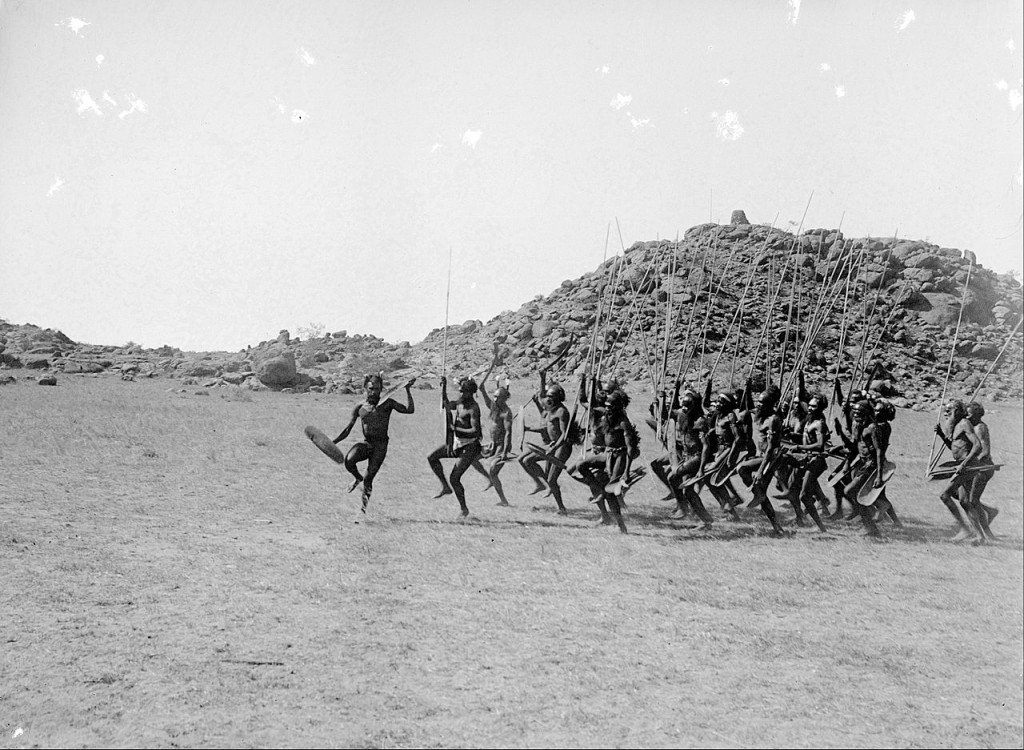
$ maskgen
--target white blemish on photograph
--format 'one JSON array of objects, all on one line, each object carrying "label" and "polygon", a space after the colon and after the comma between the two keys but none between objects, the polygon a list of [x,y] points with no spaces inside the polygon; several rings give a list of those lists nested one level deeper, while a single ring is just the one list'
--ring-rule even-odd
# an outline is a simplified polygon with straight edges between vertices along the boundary
[{"label": "white blemish on photograph", "polygon": [[298,109],[293,109],[290,118],[293,123],[299,123],[304,122],[307,118],[307,114],[304,110]]},{"label": "white blemish on photograph", "polygon": [[471,148],[475,149],[482,135],[482,130],[466,130],[462,137],[461,142]]},{"label": "white blemish on photograph", "polygon": [[835,85],[834,92],[837,99],[843,98],[846,94],[845,90],[845,86],[841,85]]},{"label": "white blemish on photograph", "polygon": [[98,54],[95,58],[96,63],[98,67],[102,65],[106,57],[102,54]]},{"label": "white blemish on photograph", "polygon": [[60,190],[65,183],[58,175],[54,180],[54,181],[49,188],[47,195],[48,197],[52,197],[56,192]]},{"label": "white blemish on photograph", "polygon": [[916,20],[916,15],[913,9],[907,9],[896,22],[897,32],[901,32],[907,28],[910,24]]},{"label": "white blemish on photograph", "polygon": [[1005,45],[1007,49],[1011,52],[1015,51],[1015,43],[1014,41],[1011,37],[1006,43]]},{"label": "white blemish on photograph", "polygon": [[315,60],[311,53],[304,48],[300,48],[295,52],[298,58],[304,65],[311,66],[315,64]]},{"label": "white blemish on photograph", "polygon": [[441,143],[435,143],[431,146],[430,151],[431,153],[435,153],[440,150],[444,148],[444,145]]},{"label": "white blemish on photograph", "polygon": [[78,37],[84,37],[80,32],[87,26],[93,24],[76,17],[70,17],[54,25],[68,28]]},{"label": "white blemish on photograph", "polygon": [[18,727],[14,732],[12,735],[12,739],[16,739],[24,733],[22,728]]},{"label": "white blemish on photograph", "polygon": [[721,78],[716,82],[724,87],[728,87],[730,84],[730,79],[728,78]]},{"label": "white blemish on photograph", "polygon": [[135,96],[133,92],[127,95],[128,109],[124,110],[118,114],[119,119],[123,119],[134,112],[140,112],[144,113],[148,111],[148,108],[144,101]]},{"label": "white blemish on photograph", "polygon": [[270,101],[281,114],[284,114],[286,109],[284,103],[278,98],[280,97],[274,96]]},{"label": "white blemish on photograph", "polygon": [[618,93],[615,98],[611,101],[609,106],[614,109],[619,110],[631,103],[632,99],[632,95],[625,95]]},{"label": "white blemish on photograph", "polygon": [[822,74],[832,70],[831,64],[824,62],[819,65],[819,70]]},{"label": "white blemish on photograph", "polygon": [[634,130],[639,130],[646,127],[653,127],[650,122],[650,118],[642,118],[642,119],[635,117],[629,112],[626,113],[630,120],[632,126]]},{"label": "white blemish on photograph", "polygon": [[610,71],[610,67],[606,64],[595,69],[595,72],[602,76],[606,76]]},{"label": "white blemish on photograph", "polygon": [[77,113],[81,115],[88,111],[93,111],[97,116],[102,116],[102,112],[87,90],[83,88],[73,90],[72,94],[77,106]]},{"label": "white blemish on photograph", "polygon": [[800,10],[801,0],[788,0],[788,4],[790,9],[789,14],[789,19],[791,23],[795,25],[798,20]]},{"label": "white blemish on photograph", "polygon": [[110,105],[114,107],[118,106],[116,101],[113,98],[108,91],[105,90],[102,99]]},{"label": "white blemish on photograph", "polygon": [[1008,94],[1008,99],[1011,110],[1015,112],[1024,102],[1024,97],[1022,97],[1022,92],[1020,88],[1010,90]]},{"label": "white blemish on photograph", "polygon": [[993,84],[995,88],[1001,91],[1007,91],[1009,88],[1009,84],[1005,80],[1001,80]]},{"label": "white blemish on photograph", "polygon": [[715,122],[717,134],[720,139],[730,141],[738,140],[744,134],[744,129],[736,112],[730,110],[721,115],[717,112],[712,112],[710,117]]}]

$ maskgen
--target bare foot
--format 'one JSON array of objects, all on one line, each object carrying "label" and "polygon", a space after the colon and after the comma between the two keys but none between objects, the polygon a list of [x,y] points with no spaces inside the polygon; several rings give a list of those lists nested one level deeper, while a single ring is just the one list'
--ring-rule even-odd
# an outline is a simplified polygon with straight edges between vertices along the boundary
[{"label": "bare foot", "polygon": [[502,507],[511,507],[511,504],[508,502],[503,500],[496,503],[497,506]]},{"label": "bare foot", "polygon": [[363,479],[355,479],[352,483],[348,489],[348,492],[351,493],[362,484]]},{"label": "bare foot", "polygon": [[959,543],[969,539],[972,539],[976,536],[966,528],[962,527],[954,537],[950,541],[955,543]]},{"label": "bare foot", "polygon": [[434,500],[448,495],[453,494],[452,488],[447,486],[442,488],[440,492],[434,496]]}]

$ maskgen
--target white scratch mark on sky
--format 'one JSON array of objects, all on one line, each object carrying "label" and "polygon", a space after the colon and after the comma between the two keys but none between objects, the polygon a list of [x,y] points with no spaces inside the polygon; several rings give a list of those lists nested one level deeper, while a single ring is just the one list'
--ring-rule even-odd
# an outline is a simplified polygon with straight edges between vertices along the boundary
[{"label": "white scratch mark on sky", "polygon": [[610,71],[610,67],[606,64],[605,64],[595,69],[595,72],[605,77]]},{"label": "white scratch mark on sky", "polygon": [[118,106],[116,101],[112,97],[106,89],[103,94],[103,100],[109,104],[114,107]]},{"label": "white scratch mark on sky", "polygon": [[1013,89],[1009,91],[1008,96],[1009,104],[1012,111],[1016,112],[1019,107],[1024,103],[1024,98],[1022,95],[1021,89]]},{"label": "white scratch mark on sky", "polygon": [[832,70],[830,63],[824,62],[819,65],[819,70],[822,74]]},{"label": "white scratch mark on sky", "polygon": [[22,733],[23,735],[23,729],[19,726],[15,731],[12,736],[12,738],[18,738]]},{"label": "white scratch mark on sky", "polygon": [[482,135],[482,130],[466,130],[462,137],[461,142],[471,148],[475,149]]},{"label": "white scratch mark on sky", "polygon": [[98,67],[102,65],[106,57],[102,54],[98,54],[95,59]]},{"label": "white scratch mark on sky", "polygon": [[295,52],[301,62],[308,66],[315,65],[315,59],[309,51],[304,48],[300,48]]},{"label": "white scratch mark on sky", "polygon": [[85,26],[92,25],[91,22],[88,22],[76,17],[70,17],[54,25],[61,26],[71,29],[78,38],[84,36],[80,33]]},{"label": "white scratch mark on sky", "polygon": [[724,87],[728,87],[730,84],[730,79],[728,78],[721,78],[716,82]]},{"label": "white scratch mark on sky", "polygon": [[711,119],[715,122],[718,137],[723,140],[736,141],[744,134],[744,129],[740,122],[736,112],[730,110],[721,115],[717,112],[711,112]]},{"label": "white scratch mark on sky", "polygon": [[800,10],[801,0],[788,0],[788,4],[790,9],[789,16],[790,22],[795,25],[798,20]]},{"label": "white scratch mark on sky", "polygon": [[907,9],[900,17],[897,22],[897,32],[901,32],[907,28],[912,22],[916,20],[916,15],[913,9]]},{"label": "white scratch mark on sky", "polygon": [[1011,52],[1015,51],[1015,43],[1014,41],[1011,37],[1006,43],[1006,48]]},{"label": "white scratch mark on sky", "polygon": [[124,110],[118,114],[119,119],[123,119],[134,112],[140,112],[144,113],[148,111],[148,108],[144,101],[135,96],[133,92],[127,95],[128,109]]},{"label": "white scratch mark on sky", "polygon": [[87,90],[83,88],[73,90],[72,94],[77,106],[77,112],[81,115],[88,111],[93,111],[97,116],[102,116],[102,112]]},{"label": "white scratch mark on sky", "polygon": [[443,144],[438,142],[433,144],[430,149],[430,153],[435,153],[439,150],[443,149],[444,145]]},{"label": "white scratch mark on sky", "polygon": [[631,103],[632,99],[632,95],[624,95],[620,93],[617,93],[615,98],[610,102],[610,106],[614,109],[619,110]]},{"label": "white scratch mark on sky", "polygon": [[304,110],[298,109],[293,109],[290,118],[293,123],[299,123],[303,122],[307,118],[307,114]]},{"label": "white scratch mark on sky", "polygon": [[627,111],[627,116],[629,118],[634,131],[647,127],[653,127],[650,122],[650,118],[641,118],[634,117],[631,113]]},{"label": "white scratch mark on sky", "polygon": [[845,90],[845,86],[841,85],[836,85],[834,89],[836,98],[839,99],[843,98],[846,94]]},{"label": "white scratch mark on sky", "polygon": [[276,95],[270,101],[280,113],[285,114],[285,106],[281,100]]},{"label": "white scratch mark on sky", "polygon": [[65,183],[58,175],[54,180],[49,189],[47,193],[47,197],[52,197]]},{"label": "white scratch mark on sky", "polygon": [[992,84],[999,91],[1007,92],[1008,102],[1012,111],[1016,111],[1024,102],[1022,98],[1022,88],[1024,88],[1024,80],[1018,81],[1018,88],[1012,89],[1004,78]]}]

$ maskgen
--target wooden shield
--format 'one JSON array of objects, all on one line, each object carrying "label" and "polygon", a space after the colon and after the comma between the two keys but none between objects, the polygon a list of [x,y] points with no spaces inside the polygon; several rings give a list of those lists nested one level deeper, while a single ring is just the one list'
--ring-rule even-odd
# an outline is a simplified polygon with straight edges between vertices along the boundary
[{"label": "wooden shield", "polygon": [[344,464],[344,455],[337,445],[332,442],[330,438],[320,430],[314,426],[307,426],[304,431],[307,437],[326,455],[338,464]]},{"label": "wooden shield", "polygon": [[877,468],[864,483],[859,490],[857,499],[859,504],[866,506],[872,505],[878,498],[884,490],[887,483],[895,473],[896,465],[894,462],[886,461],[881,470],[882,482],[882,486],[876,488],[874,485],[878,476]]}]

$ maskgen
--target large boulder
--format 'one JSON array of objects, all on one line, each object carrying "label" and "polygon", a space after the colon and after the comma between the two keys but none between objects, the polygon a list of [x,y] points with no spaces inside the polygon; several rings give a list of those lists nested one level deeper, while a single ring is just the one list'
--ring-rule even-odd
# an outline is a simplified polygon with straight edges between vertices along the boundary
[{"label": "large boulder", "polygon": [[542,338],[546,337],[557,328],[557,324],[553,321],[549,320],[541,320],[534,322],[531,329],[532,337],[535,338]]},{"label": "large boulder", "polygon": [[921,320],[926,323],[939,326],[956,325],[959,318],[960,308],[960,300],[954,295],[942,292],[923,292],[921,296],[925,299],[920,306],[910,309],[916,309],[920,314]]},{"label": "large boulder", "polygon": [[277,355],[264,358],[258,365],[256,371],[258,380],[263,384],[271,388],[280,388],[291,387],[297,380],[298,375],[294,355],[291,351],[271,350]]}]

